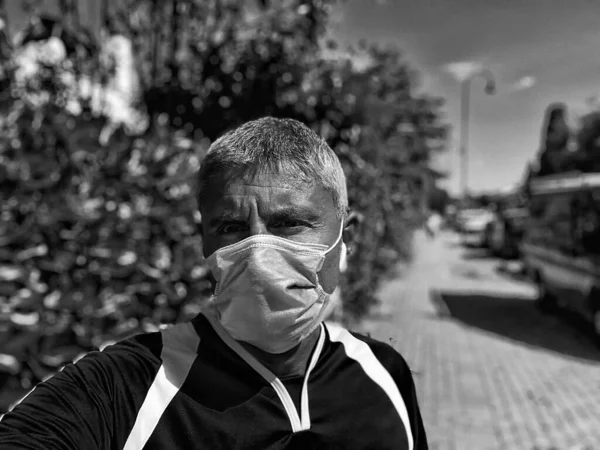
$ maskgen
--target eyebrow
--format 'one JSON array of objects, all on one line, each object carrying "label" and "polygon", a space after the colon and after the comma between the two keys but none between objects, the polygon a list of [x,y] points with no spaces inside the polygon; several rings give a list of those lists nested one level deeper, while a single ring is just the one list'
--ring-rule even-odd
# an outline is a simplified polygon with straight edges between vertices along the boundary
[{"label": "eyebrow", "polygon": [[288,219],[293,218],[313,222],[318,220],[320,216],[314,209],[306,207],[292,206],[288,206],[279,209],[269,214],[269,218],[274,219]]},{"label": "eyebrow", "polygon": [[[293,218],[311,222],[315,222],[319,220],[320,216],[316,211],[309,207],[293,206],[287,206],[267,213],[268,220],[283,220]],[[239,214],[233,211],[224,211],[217,216],[211,219],[207,224],[212,227],[225,222],[238,223],[246,222],[246,219]]]},{"label": "eyebrow", "polygon": [[209,226],[212,227],[224,222],[244,222],[244,219],[238,214],[234,212],[230,211],[224,211],[217,216],[211,219],[208,223]]}]

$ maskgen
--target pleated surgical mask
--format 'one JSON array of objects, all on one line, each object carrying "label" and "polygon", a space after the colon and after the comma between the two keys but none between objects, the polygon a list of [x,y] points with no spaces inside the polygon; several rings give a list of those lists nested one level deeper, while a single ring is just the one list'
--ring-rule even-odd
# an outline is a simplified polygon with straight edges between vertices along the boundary
[{"label": "pleated surgical mask", "polygon": [[[278,354],[290,350],[313,332],[323,320],[330,295],[322,289],[318,276],[327,254],[337,246],[342,237],[343,222],[338,237],[333,245],[302,243],[271,235],[256,235],[218,250],[206,259],[216,281],[212,305],[221,324],[235,340],[247,342],[269,353]],[[341,252],[346,253],[346,247],[342,245]],[[345,264],[345,259],[339,265]]]}]

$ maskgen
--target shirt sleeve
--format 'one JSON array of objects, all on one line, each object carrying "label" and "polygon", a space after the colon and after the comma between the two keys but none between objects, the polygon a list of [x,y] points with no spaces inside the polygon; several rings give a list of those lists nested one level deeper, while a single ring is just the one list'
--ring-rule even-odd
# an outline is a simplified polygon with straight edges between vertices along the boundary
[{"label": "shirt sleeve", "polygon": [[409,367],[405,360],[398,354],[399,361],[397,370],[392,375],[395,380],[404,401],[410,421],[411,431],[413,436],[414,446],[414,450],[428,450],[428,445],[424,426],[419,407],[413,378]]},{"label": "shirt sleeve", "polygon": [[124,441],[135,420],[136,413],[143,401],[143,397],[157,370],[156,363],[149,359],[151,352],[144,346],[120,343],[106,348],[103,352],[92,352],[74,364],[70,364],[47,381],[41,383],[10,412],[4,415],[0,423],[0,447],[4,450],[56,450],[102,450],[124,446]]},{"label": "shirt sleeve", "polygon": [[353,333],[353,335],[367,343],[377,358],[389,372],[397,386],[407,409],[411,430],[413,436],[414,450],[428,450],[428,446],[426,434],[420,411],[414,382],[411,371],[403,356],[390,345],[359,334]]}]

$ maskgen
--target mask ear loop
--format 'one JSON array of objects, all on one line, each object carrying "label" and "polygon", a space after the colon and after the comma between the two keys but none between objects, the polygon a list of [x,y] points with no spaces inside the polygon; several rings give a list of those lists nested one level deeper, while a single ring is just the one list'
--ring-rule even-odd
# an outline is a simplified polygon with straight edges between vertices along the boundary
[{"label": "mask ear loop", "polygon": [[340,256],[340,260],[339,264],[340,272],[344,273],[347,269],[347,251],[346,244],[343,242],[342,237],[343,235],[344,223],[342,220],[339,233],[337,238],[334,244],[327,249],[323,254],[323,259],[319,267],[318,271],[320,270],[325,259],[325,256],[335,248],[342,239],[342,241],[342,246]]},{"label": "mask ear loop", "polygon": [[322,253],[322,256],[321,261],[318,266],[316,270],[317,274],[317,280],[318,278],[318,273],[321,269],[325,260],[326,255],[330,252],[337,246],[340,241],[342,237],[344,226],[344,222],[342,221],[340,229],[339,234],[335,242],[326,250]]},{"label": "mask ear loop", "polygon": [[[339,266],[340,273],[344,273],[347,269],[347,247],[342,238],[344,226],[344,222],[342,221],[339,234],[335,242],[328,250],[324,252],[322,261],[320,267],[325,259],[325,255],[337,246],[340,241],[342,241],[340,257]],[[327,294],[323,289],[320,283],[318,274],[319,268],[317,272],[317,290],[319,297],[325,296],[324,304],[321,313],[321,318],[320,322],[322,322],[325,314],[327,310],[328,304],[331,300],[332,297],[339,288],[337,286],[332,294]]]},{"label": "mask ear loop", "polygon": [[344,226],[344,222],[342,221],[339,233],[337,238],[334,244],[327,249],[324,253],[324,255],[326,255],[336,247],[342,238]]}]

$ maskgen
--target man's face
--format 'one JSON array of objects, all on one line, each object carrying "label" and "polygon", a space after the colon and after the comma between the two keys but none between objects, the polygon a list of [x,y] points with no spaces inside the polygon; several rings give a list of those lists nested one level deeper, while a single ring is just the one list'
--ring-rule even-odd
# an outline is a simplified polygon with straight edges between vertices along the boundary
[{"label": "man's face", "polygon": [[[321,186],[291,179],[287,176],[276,173],[260,173],[253,177],[228,177],[226,173],[212,178],[205,190],[200,206],[202,216],[203,250],[204,256],[208,257],[218,249],[235,243],[254,235],[263,234],[273,235],[303,243],[316,243],[331,246],[336,240],[340,231],[341,221],[337,216],[333,196]],[[327,256],[318,278],[325,292],[332,293],[339,282],[340,243]]]}]

